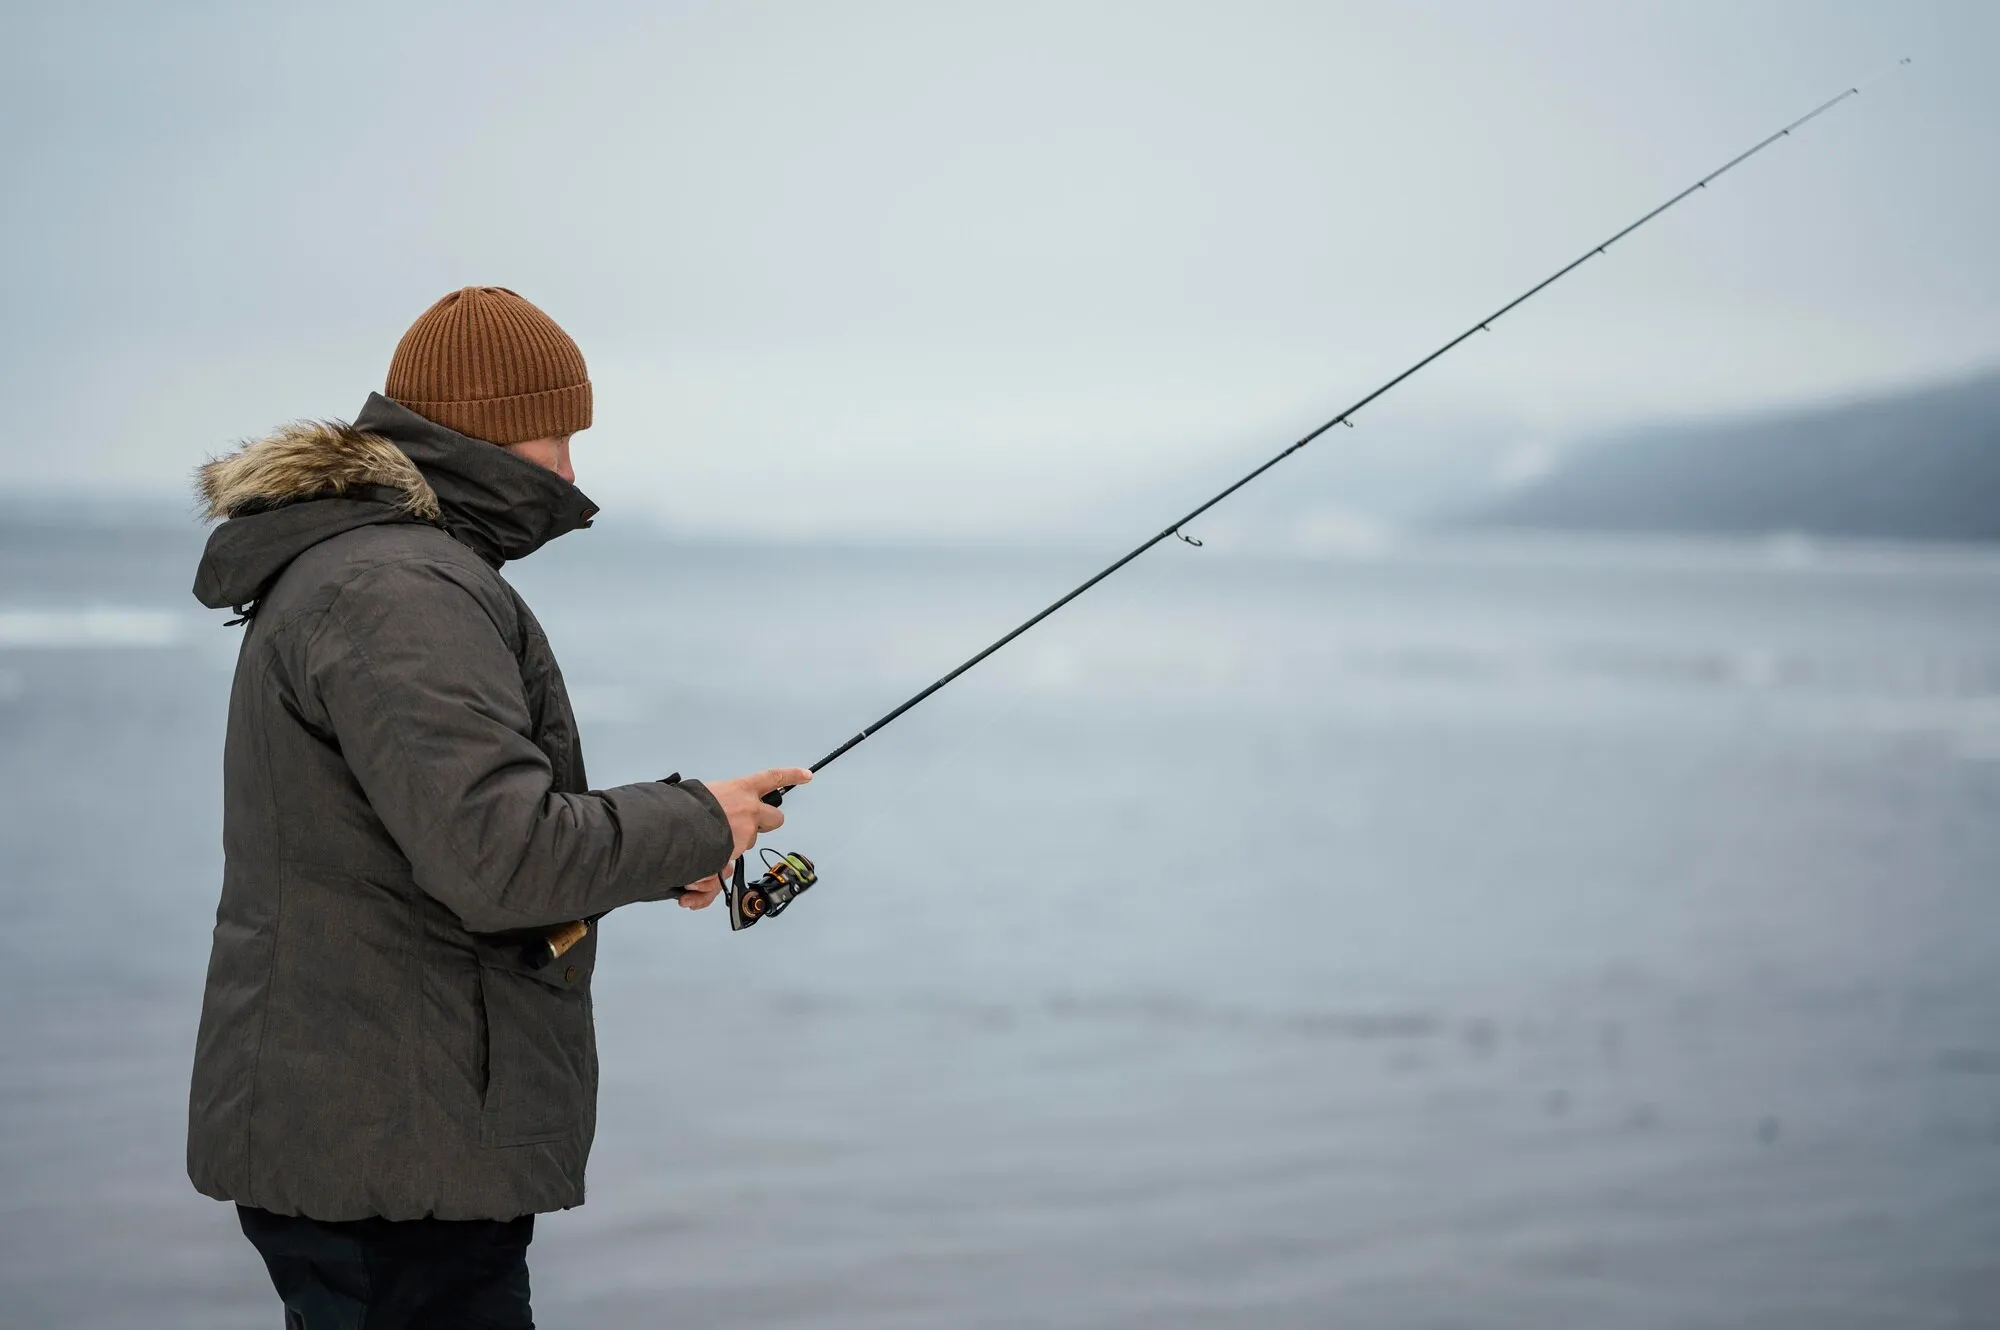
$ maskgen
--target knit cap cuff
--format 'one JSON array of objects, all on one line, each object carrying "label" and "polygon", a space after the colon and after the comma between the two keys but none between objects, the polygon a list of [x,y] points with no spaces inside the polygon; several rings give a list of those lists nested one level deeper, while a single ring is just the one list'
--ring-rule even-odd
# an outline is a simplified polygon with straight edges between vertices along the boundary
[{"label": "knit cap cuff", "polygon": [[572,434],[588,428],[592,422],[593,397],[589,380],[579,384],[535,393],[457,402],[425,402],[395,397],[391,399],[421,416],[464,435],[495,444],[512,444],[540,438]]}]

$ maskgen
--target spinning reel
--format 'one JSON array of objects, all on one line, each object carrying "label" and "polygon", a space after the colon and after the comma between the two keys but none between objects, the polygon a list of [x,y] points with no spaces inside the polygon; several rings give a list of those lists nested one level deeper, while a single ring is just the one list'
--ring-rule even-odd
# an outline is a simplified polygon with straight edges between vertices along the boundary
[{"label": "spinning reel", "polygon": [[817,875],[813,863],[803,855],[794,853],[777,853],[769,849],[759,849],[766,873],[754,883],[746,884],[745,855],[737,858],[732,881],[724,886],[732,931],[739,931],[783,912],[793,901],[816,883]]}]

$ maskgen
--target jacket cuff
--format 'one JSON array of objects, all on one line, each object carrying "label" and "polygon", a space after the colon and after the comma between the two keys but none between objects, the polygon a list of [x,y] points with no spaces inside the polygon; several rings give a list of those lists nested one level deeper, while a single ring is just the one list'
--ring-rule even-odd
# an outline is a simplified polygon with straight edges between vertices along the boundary
[{"label": "jacket cuff", "polygon": [[[734,840],[727,817],[716,798],[700,780],[671,781],[676,788],[689,794],[710,815],[700,823],[702,862],[713,863],[710,873],[719,873],[728,863],[732,856]],[[681,894],[677,888],[674,896]]]}]

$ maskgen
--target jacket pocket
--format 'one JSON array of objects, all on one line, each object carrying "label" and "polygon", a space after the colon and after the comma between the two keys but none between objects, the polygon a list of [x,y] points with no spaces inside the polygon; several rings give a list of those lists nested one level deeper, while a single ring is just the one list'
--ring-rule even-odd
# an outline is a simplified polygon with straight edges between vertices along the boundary
[{"label": "jacket pocket", "polygon": [[592,1017],[587,987],[553,985],[524,972],[481,964],[479,979],[486,1040],[486,1074],[482,1105],[480,1142],[487,1147],[518,1146],[588,1135],[594,1122],[595,1060]]}]

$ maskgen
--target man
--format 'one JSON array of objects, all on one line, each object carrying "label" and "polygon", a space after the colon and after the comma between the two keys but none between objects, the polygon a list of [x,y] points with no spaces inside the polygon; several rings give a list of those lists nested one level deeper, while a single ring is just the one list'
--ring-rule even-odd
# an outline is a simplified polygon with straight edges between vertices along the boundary
[{"label": "man", "polygon": [[535,1214],[582,1204],[598,1073],[590,995],[596,929],[548,963],[545,935],[634,902],[672,899],[697,910],[714,900],[725,868],[783,820],[760,796],[810,777],[794,767],[718,782],[668,780],[590,791],[563,680],[539,624],[498,568],[589,522],[597,509],[573,483],[569,440],[591,423],[592,389],[577,346],[547,315],[511,291],[481,286],[448,294],[415,321],[356,421],[289,425],[200,470],[212,533],[193,588],[204,605],[234,607],[246,627],[232,690],[224,764],[224,878],[191,1083],[188,1168],[200,1192],[235,1203],[296,1328],[532,1326],[525,1254]]}]

